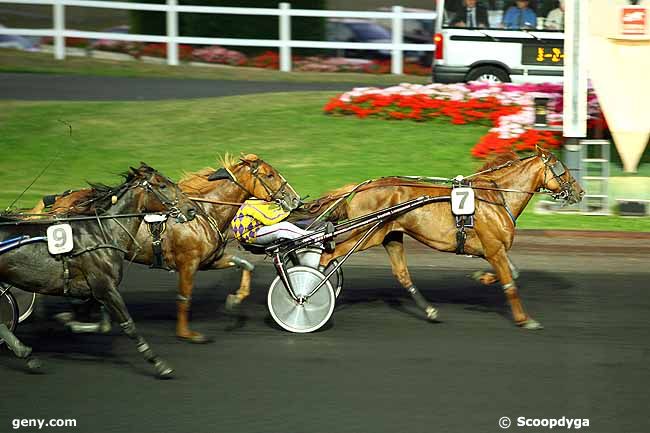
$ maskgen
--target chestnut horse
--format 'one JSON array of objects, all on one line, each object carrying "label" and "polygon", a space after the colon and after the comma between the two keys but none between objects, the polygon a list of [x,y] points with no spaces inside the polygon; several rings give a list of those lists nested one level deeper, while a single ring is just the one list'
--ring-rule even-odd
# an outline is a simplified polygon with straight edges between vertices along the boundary
[{"label": "chestnut horse", "polygon": [[[204,335],[189,328],[189,314],[195,273],[199,270],[222,269],[238,266],[242,271],[240,287],[236,294],[228,296],[228,306],[238,305],[250,292],[250,284],[253,265],[241,258],[224,253],[229,225],[238,208],[238,204],[252,197],[278,202],[291,211],[300,204],[300,198],[283,177],[271,166],[252,153],[238,160],[227,155],[222,160],[224,167],[215,173],[214,169],[208,168],[186,175],[178,184],[183,193],[197,200],[197,217],[191,222],[180,224],[170,220],[166,222],[166,228],[161,235],[162,254],[165,266],[178,272],[177,318],[176,335],[182,340],[198,343],[207,341]],[[153,239],[147,224],[142,223],[138,230],[136,240],[139,246],[136,251],[135,262],[150,265],[154,262]],[[84,207],[84,201],[90,190],[79,190],[57,198],[52,207],[52,212],[59,213]]]},{"label": "chestnut horse", "polygon": [[[467,237],[464,246],[464,253],[484,258],[492,265],[501,283],[516,325],[529,329],[542,329],[541,325],[527,314],[522,305],[513,276],[513,269],[507,253],[513,244],[516,220],[536,192],[543,188],[553,192],[555,198],[561,198],[570,203],[576,203],[580,201],[584,192],[563,164],[550,152],[537,148],[537,155],[520,159],[513,153],[502,156],[484,166],[481,172],[468,177],[476,195],[474,228],[466,228]],[[394,276],[411,295],[430,320],[437,318],[438,311],[425,300],[412,281],[406,262],[403,241],[404,233],[434,249],[445,252],[456,252],[458,244],[456,222],[449,202],[439,202],[417,208],[393,219],[378,228],[358,249],[363,250],[382,244],[388,253]],[[358,189],[349,201],[343,201],[334,214],[336,219],[351,219],[422,196],[450,196],[450,188],[423,182],[406,181],[402,178],[384,178],[369,183]],[[351,233],[345,240],[339,240],[333,253],[323,253],[320,264],[325,267],[331,260],[347,254],[367,229],[361,229]],[[348,186],[335,191],[325,198],[325,202],[337,199],[354,188]],[[328,207],[320,200],[321,209]]]}]

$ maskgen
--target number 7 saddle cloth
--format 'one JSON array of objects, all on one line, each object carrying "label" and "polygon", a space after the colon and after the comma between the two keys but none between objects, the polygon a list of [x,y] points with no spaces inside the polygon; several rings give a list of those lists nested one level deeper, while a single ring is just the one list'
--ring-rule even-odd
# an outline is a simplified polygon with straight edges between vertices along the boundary
[{"label": "number 7 saddle cloth", "polygon": [[251,199],[244,202],[230,224],[236,238],[241,242],[245,242],[249,243],[253,242],[257,234],[257,230],[261,227],[276,224],[282,221],[288,217],[290,213],[276,203],[257,199]]}]

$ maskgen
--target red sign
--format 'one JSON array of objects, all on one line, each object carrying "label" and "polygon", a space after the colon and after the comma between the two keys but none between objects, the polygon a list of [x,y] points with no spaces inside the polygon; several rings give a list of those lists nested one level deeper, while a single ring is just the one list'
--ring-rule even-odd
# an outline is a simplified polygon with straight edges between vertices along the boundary
[{"label": "red sign", "polygon": [[633,6],[625,6],[621,8],[621,33],[624,35],[645,35],[647,32],[647,10],[645,7]]}]

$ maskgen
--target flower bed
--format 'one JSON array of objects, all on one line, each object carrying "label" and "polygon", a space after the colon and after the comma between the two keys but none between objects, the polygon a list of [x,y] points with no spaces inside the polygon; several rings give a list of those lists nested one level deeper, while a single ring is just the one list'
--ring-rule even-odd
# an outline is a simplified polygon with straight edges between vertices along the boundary
[{"label": "flower bed", "polygon": [[[178,46],[179,59],[183,61],[194,61],[206,63],[236,66],[245,66],[272,69],[279,69],[279,54],[275,51],[267,51],[255,56],[249,57],[239,51],[231,50],[219,46],[197,47],[182,44]],[[294,71],[311,72],[352,72],[382,74],[391,73],[390,61],[384,60],[371,60],[333,57],[328,58],[313,56],[309,57],[293,56],[292,59]],[[145,57],[167,58],[167,48],[165,43],[145,43],[104,39],[94,41],[81,38],[66,38],[66,47],[86,47],[94,50],[115,52],[127,54],[137,59]],[[404,62],[404,74],[429,76],[432,69],[411,62]],[[52,37],[46,37],[41,39],[41,44],[50,45],[54,42]]]},{"label": "flower bed", "polygon": [[[486,124],[492,127],[486,135],[482,137],[472,150],[472,155],[481,159],[493,153],[504,153],[510,151],[528,151],[534,149],[536,144],[549,148],[557,148],[561,145],[559,132],[534,130],[534,97],[546,97],[550,99],[548,120],[550,125],[562,126],[562,86],[550,84],[492,84],[476,82],[467,84],[432,84],[428,85],[404,84],[383,89],[375,88],[357,88],[331,99],[324,107],[325,114],[354,115],[361,118],[370,116],[390,120],[403,120],[428,121],[441,118],[459,125],[470,123]],[[590,121],[593,123],[603,121],[594,93],[590,92],[589,107]]]}]

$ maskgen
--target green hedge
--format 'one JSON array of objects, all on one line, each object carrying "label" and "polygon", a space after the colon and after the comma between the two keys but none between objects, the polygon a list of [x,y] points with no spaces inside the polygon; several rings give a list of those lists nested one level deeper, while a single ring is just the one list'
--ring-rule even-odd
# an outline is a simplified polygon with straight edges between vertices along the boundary
[{"label": "green hedge", "polygon": [[[166,15],[164,12],[148,11],[142,11],[130,10],[130,33],[137,34],[160,35],[166,35]],[[166,3],[165,1],[157,0],[134,0],[135,3],[162,4]]]},{"label": "green hedge", "polygon": [[[179,34],[183,36],[236,38],[249,39],[279,39],[279,28],[278,17],[272,16],[196,14],[181,13],[179,17]],[[165,13],[140,11],[131,11],[131,25],[133,33],[138,33],[164,35],[166,31],[166,20]],[[325,30],[325,18],[293,17],[291,21],[291,31],[292,39],[307,40],[324,40]],[[186,5],[270,8],[277,8],[280,2],[276,0],[179,0],[179,4]],[[299,9],[326,9],[326,0],[294,0],[290,2],[292,8]],[[270,47],[229,47],[247,53],[256,53],[268,50]],[[300,53],[318,52],[320,50],[294,50]],[[145,3],[165,3],[159,0],[144,0]]]}]

